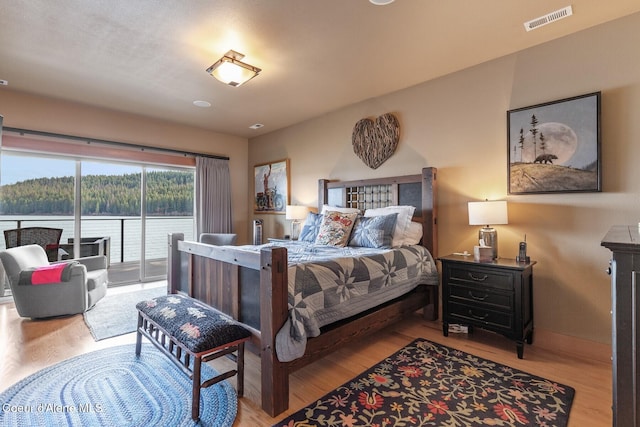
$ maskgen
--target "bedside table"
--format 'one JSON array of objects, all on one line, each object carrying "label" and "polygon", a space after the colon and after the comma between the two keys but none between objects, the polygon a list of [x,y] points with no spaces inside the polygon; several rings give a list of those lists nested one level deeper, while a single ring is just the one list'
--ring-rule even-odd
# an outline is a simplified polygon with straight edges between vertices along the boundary
[{"label": "bedside table", "polygon": [[443,334],[448,337],[449,323],[467,325],[471,333],[473,326],[499,333],[516,342],[517,356],[522,360],[525,340],[530,345],[533,339],[533,266],[537,262],[519,263],[512,259],[499,258],[490,263],[482,263],[474,261],[473,256],[450,255],[440,258],[442,269]]}]

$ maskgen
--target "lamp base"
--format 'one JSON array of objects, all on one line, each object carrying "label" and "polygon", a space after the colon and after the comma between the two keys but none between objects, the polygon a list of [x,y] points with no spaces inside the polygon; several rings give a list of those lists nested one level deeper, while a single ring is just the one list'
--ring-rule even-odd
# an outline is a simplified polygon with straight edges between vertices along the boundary
[{"label": "lamp base", "polygon": [[292,220],[291,225],[291,240],[298,240],[301,230],[301,222],[297,220]]},{"label": "lamp base", "polygon": [[493,228],[487,226],[480,229],[479,232],[479,240],[484,241],[484,245],[492,248],[492,259],[498,259],[497,248],[498,242],[497,231]]}]

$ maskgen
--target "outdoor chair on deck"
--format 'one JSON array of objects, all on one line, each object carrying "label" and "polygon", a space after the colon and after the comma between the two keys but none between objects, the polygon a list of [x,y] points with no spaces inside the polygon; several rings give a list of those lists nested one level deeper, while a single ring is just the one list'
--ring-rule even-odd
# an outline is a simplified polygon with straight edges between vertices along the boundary
[{"label": "outdoor chair on deck", "polygon": [[33,318],[43,318],[81,313],[89,309],[106,294],[108,279],[106,256],[98,256],[82,258],[50,264],[43,248],[35,244],[12,248],[0,252],[0,260],[6,272],[18,314],[22,317]]},{"label": "outdoor chair on deck", "polygon": [[45,250],[47,257],[50,262],[57,261],[60,259],[59,254],[61,236],[63,231],[62,229],[42,227],[27,227],[25,228],[13,229],[4,231],[5,241],[7,249],[34,244],[41,246]]}]

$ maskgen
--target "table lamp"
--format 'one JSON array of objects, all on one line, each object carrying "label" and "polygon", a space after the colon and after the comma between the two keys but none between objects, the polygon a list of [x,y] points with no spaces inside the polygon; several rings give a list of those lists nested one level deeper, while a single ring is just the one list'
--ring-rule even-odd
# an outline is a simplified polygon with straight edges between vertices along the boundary
[{"label": "table lamp", "polygon": [[292,220],[291,225],[291,234],[290,238],[293,240],[297,240],[299,236],[301,229],[301,224],[300,220],[304,220],[307,217],[309,210],[306,206],[292,205],[287,205],[285,211],[285,218],[288,220]]},{"label": "table lamp", "polygon": [[492,247],[492,256],[495,260],[498,256],[497,252],[498,240],[497,231],[490,225],[508,224],[507,201],[486,201],[480,202],[469,202],[468,207],[469,225],[485,225],[479,231],[478,237],[481,244]]}]

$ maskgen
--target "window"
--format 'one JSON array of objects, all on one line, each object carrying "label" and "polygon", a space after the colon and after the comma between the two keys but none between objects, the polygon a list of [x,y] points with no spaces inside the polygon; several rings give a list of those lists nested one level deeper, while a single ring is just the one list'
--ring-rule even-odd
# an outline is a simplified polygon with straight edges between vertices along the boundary
[{"label": "window", "polygon": [[[142,280],[156,280],[166,277],[167,237],[168,232],[182,232],[188,240],[194,237],[194,197],[195,161],[181,156],[136,151],[129,147],[119,150],[113,147],[87,146],[81,142],[39,135],[27,136],[4,132],[0,160],[0,226],[3,230],[37,225],[63,229],[61,241],[65,257],[74,257],[74,240],[79,239],[80,256],[89,255],[100,247],[95,242],[101,239],[108,243],[111,282],[124,283]],[[170,164],[173,157],[177,165]]]}]

